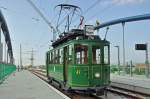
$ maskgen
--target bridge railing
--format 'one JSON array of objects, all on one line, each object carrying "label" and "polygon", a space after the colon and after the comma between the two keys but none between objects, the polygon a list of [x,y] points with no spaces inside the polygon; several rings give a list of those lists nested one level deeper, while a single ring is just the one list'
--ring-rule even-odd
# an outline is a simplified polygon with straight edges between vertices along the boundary
[{"label": "bridge railing", "polygon": [[0,82],[1,84],[3,80],[4,82],[5,77],[9,75],[16,70],[16,66],[12,64],[8,64],[0,63]]}]

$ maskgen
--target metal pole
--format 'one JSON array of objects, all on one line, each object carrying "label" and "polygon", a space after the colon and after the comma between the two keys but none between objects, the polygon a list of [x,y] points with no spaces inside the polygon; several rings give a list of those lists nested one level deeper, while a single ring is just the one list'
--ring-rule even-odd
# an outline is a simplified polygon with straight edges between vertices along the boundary
[{"label": "metal pole", "polygon": [[133,75],[132,70],[133,66],[132,59],[130,62],[130,72],[131,78]]},{"label": "metal pole", "polygon": [[118,66],[119,76],[120,74],[120,50],[119,46],[113,46],[117,48],[118,52]]},{"label": "metal pole", "polygon": [[109,27],[107,27],[106,30],[105,36],[104,40],[106,40],[107,32],[108,34]]},{"label": "metal pole", "polygon": [[34,52],[32,47],[31,56],[31,64],[33,68],[34,62]]},{"label": "metal pole", "polygon": [[122,23],[123,31],[123,69],[124,73],[126,73],[125,68],[125,40],[124,31],[125,23],[126,22]]},{"label": "metal pole", "polygon": [[146,71],[145,69],[146,75],[146,77],[149,77],[149,66],[148,53],[148,43],[146,43],[146,51],[145,49],[146,54],[146,58],[145,62],[146,68],[145,67]]}]

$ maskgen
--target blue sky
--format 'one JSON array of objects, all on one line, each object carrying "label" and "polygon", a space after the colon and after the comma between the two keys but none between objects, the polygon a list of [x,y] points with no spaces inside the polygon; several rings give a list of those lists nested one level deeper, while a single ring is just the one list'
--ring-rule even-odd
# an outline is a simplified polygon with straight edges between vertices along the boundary
[{"label": "blue sky", "polygon": [[[45,52],[49,49],[49,45],[51,44],[50,40],[52,39],[52,32],[48,26],[32,7],[30,5],[26,0],[0,0],[0,7],[6,19],[9,29],[12,41],[13,49],[15,57],[16,63],[17,64],[18,64],[19,54],[19,45],[22,44],[23,53],[27,51],[31,51],[32,47],[35,51],[35,63],[36,65],[45,64]],[[55,27],[56,20],[58,16],[58,9],[54,9],[55,6],[62,3],[67,3],[76,5],[82,8],[83,16],[85,17],[86,23],[84,24],[91,24],[95,25],[96,20],[98,19],[101,23],[120,18],[124,17],[150,13],[150,0],[32,0],[45,16]],[[150,20],[145,20],[147,21],[134,22],[130,23],[126,23],[125,30],[125,37],[126,57],[126,61],[134,60],[132,62],[137,63],[144,62],[145,58],[145,53],[142,51],[135,51],[134,47],[136,43],[149,43],[149,51],[150,49]],[[107,38],[111,43],[111,63],[117,63],[117,49],[112,46],[119,45],[121,48],[120,56],[121,58],[121,63],[122,61],[122,30],[121,23],[117,25],[111,26],[107,36]],[[23,54],[23,64],[25,65],[30,64],[29,60],[30,56],[29,54]],[[98,34],[102,38],[103,38],[105,33],[105,29],[101,29]],[[78,18],[77,21],[76,19],[71,27],[78,24],[79,20]],[[95,3],[96,2],[98,3],[93,7],[87,11],[87,7],[88,8]],[[5,7],[7,9],[2,9]]]}]

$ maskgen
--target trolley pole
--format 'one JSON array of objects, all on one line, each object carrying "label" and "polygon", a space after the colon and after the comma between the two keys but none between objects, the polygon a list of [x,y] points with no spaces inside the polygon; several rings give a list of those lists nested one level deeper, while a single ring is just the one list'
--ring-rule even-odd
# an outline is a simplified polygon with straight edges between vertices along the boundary
[{"label": "trolley pole", "polygon": [[146,77],[150,78],[149,77],[149,66],[148,53],[148,43],[146,43],[146,48],[145,52],[146,54],[146,58],[145,62],[146,68],[145,67],[146,71],[145,69]]},{"label": "trolley pole", "polygon": [[69,33],[70,21],[69,23],[70,19],[69,21],[69,15],[67,17],[68,25],[67,29]]}]

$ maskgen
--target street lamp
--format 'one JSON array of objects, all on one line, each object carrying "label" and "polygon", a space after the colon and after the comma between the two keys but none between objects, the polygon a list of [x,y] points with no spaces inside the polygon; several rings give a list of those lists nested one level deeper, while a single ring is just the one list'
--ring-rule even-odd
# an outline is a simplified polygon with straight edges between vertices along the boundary
[{"label": "street lamp", "polygon": [[122,23],[123,31],[123,71],[125,74],[125,39],[124,32],[125,22]]},{"label": "street lamp", "polygon": [[119,46],[113,46],[117,48],[118,52],[118,66],[119,76],[120,74],[120,50]]}]

